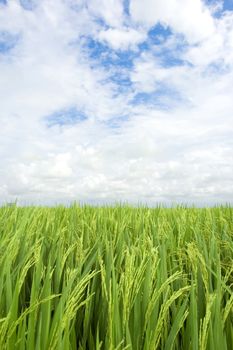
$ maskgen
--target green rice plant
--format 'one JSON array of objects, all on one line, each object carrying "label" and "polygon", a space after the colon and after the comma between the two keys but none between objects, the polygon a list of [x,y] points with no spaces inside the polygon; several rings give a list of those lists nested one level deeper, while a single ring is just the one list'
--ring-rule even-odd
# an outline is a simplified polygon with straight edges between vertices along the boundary
[{"label": "green rice plant", "polygon": [[181,206],[166,208],[159,206],[152,208],[123,205],[97,207],[74,205],[68,208],[63,206],[52,207],[30,207],[4,206],[0,208],[0,349],[7,350],[55,349],[148,350],[157,349],[172,350],[224,350],[233,349],[233,208],[227,205],[210,208],[200,208]]}]

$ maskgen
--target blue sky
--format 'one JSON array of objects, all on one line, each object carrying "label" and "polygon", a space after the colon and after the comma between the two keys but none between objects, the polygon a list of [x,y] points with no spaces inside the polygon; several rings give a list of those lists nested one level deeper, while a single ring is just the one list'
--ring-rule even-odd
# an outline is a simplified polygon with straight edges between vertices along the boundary
[{"label": "blue sky", "polygon": [[229,11],[233,10],[233,1],[231,0],[225,0],[223,4],[223,9],[225,10],[229,10]]},{"label": "blue sky", "polygon": [[0,89],[1,107],[0,194],[1,202],[12,201],[17,198],[20,203],[51,204],[76,200],[91,203],[102,203],[120,201],[149,204],[181,202],[196,203],[200,205],[232,201],[233,189],[232,173],[233,169],[232,135],[233,129],[232,113],[233,107],[233,1],[169,0],[59,0],[18,0],[6,1],[0,0]]}]

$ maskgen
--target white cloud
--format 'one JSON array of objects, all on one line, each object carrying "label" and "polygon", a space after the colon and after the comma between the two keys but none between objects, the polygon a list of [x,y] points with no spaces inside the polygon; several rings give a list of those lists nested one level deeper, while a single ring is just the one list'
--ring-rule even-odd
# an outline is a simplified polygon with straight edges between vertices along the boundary
[{"label": "white cloud", "polygon": [[123,0],[88,0],[86,3],[90,13],[97,17],[102,19],[109,25],[115,27],[121,26],[123,22],[124,17],[123,4]]},{"label": "white cloud", "polygon": [[157,24],[161,23],[171,27],[176,32],[183,34],[190,43],[197,42],[211,36],[213,33],[215,28],[214,21],[209,9],[205,6],[201,0],[147,0],[143,1],[139,0],[131,0],[130,5],[130,13],[135,22],[143,24],[149,27],[152,27]]},{"label": "white cloud", "polygon": [[16,29],[21,33],[21,41],[11,60],[3,60],[0,69],[2,83],[0,87],[0,92],[2,100],[1,113],[13,114],[17,113],[32,118],[37,118],[69,105],[76,105],[81,109],[85,108],[90,115],[103,119],[108,118],[109,114],[118,112],[119,108],[112,99],[112,92],[110,85],[99,83],[108,77],[103,71],[90,67],[89,63],[83,58],[79,45],[69,45],[75,40],[79,41],[83,29],[76,27],[77,17],[61,2],[57,1],[56,6],[50,1],[45,1],[35,11],[24,11],[19,5],[2,11],[0,19],[4,18],[0,25],[4,29],[10,28],[13,16],[17,16],[14,21]]},{"label": "white cloud", "polygon": [[98,36],[99,40],[107,43],[115,50],[120,50],[135,49],[139,43],[143,42],[146,38],[146,33],[142,31],[137,30],[130,28],[115,29],[109,28],[110,29],[100,31]]},{"label": "white cloud", "polygon": [[[200,203],[213,203],[217,201],[232,201],[233,189],[232,173],[233,169],[232,143],[233,125],[232,119],[233,101],[232,89],[233,81],[232,57],[233,53],[233,36],[232,13],[227,13],[217,19],[213,18],[208,8],[199,0],[177,1],[131,1],[130,9],[132,18],[123,13],[123,1],[41,1],[33,11],[25,11],[17,0],[0,7],[0,30],[19,35],[19,43],[6,54],[0,54],[0,95],[1,101],[0,120],[1,124],[0,133],[0,191],[1,201],[11,201],[17,197],[21,203],[29,202],[44,203],[66,202],[74,199],[93,202],[124,200],[135,203],[142,202],[153,204],[159,201],[184,201]],[[87,120],[68,125],[47,127],[45,116],[72,106],[87,116]],[[147,39],[148,48],[143,53],[137,45],[145,40],[144,27],[148,28],[160,21],[172,27],[173,34],[161,43],[154,44],[152,39]],[[116,58],[126,57],[124,63],[103,64],[101,60],[108,52],[96,51],[94,59],[89,57],[84,43],[87,37],[107,43]],[[175,57],[181,60],[180,65],[170,65],[165,51],[170,50]],[[148,94],[152,99],[148,105],[145,101],[136,101],[139,93]],[[189,42],[180,50],[179,45],[183,45],[177,33],[183,33]],[[133,50],[133,64],[126,62],[128,57],[124,50]],[[119,79],[125,79],[129,87],[110,78],[115,73]],[[169,93],[168,97],[157,94],[161,86]],[[128,116],[115,126],[113,120]],[[164,65],[163,58],[167,58],[168,62]]]},{"label": "white cloud", "polygon": [[210,36],[199,45],[190,47],[185,56],[185,58],[191,63],[195,65],[201,66],[205,66],[214,63],[218,63],[224,70],[225,66],[232,65],[233,59],[233,14],[230,12],[224,14],[221,18],[216,21],[216,28],[213,34]]}]

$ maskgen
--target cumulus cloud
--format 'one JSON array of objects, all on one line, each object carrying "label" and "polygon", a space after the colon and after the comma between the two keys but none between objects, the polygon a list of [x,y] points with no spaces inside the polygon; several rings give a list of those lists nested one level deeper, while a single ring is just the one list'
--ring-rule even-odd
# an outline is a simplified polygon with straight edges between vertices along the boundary
[{"label": "cumulus cloud", "polygon": [[216,10],[199,0],[175,1],[167,0],[145,1],[131,0],[127,12],[124,1],[118,0],[107,1],[103,0],[80,1],[72,0],[43,0],[30,6],[27,1],[14,0],[0,5],[0,95],[1,101],[0,120],[1,124],[0,133],[0,202],[18,199],[20,203],[45,203],[50,204],[78,200],[93,203],[127,201],[132,203],[145,202],[152,205],[158,202],[185,202],[201,204],[232,201],[233,189],[232,173],[233,169],[233,123],[232,119],[233,101],[232,89],[233,81],[233,14],[218,7],[219,15],[215,15]]},{"label": "cumulus cloud", "polygon": [[105,42],[109,44],[114,50],[120,50],[135,49],[139,43],[145,41],[146,37],[146,33],[142,31],[136,30],[132,28],[115,29],[109,28],[110,29],[100,31],[98,36],[100,40]]},{"label": "cumulus cloud", "polygon": [[124,17],[124,15],[123,0],[88,0],[86,4],[91,14],[92,14],[98,18],[101,18],[108,25],[115,27],[122,25]]},{"label": "cumulus cloud", "polygon": [[201,0],[147,0],[143,1],[137,0],[131,0],[130,5],[130,10],[132,18],[137,22],[150,27],[159,22],[171,27],[176,32],[183,34],[189,42],[194,43],[202,40],[212,35],[215,28],[214,20],[209,9],[204,4]]}]

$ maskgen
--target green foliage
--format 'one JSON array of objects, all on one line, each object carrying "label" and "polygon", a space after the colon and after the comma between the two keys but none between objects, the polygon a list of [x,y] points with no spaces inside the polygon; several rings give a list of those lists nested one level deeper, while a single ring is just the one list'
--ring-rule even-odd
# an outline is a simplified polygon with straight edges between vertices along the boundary
[{"label": "green foliage", "polygon": [[139,349],[192,350],[222,350],[233,349],[233,208],[228,206],[202,209],[181,207],[167,208],[158,207],[153,209],[143,207],[133,208],[127,206],[103,207],[80,206],[47,208],[41,207],[19,207],[15,205],[0,208],[0,350],[90,349],[107,350]]}]

